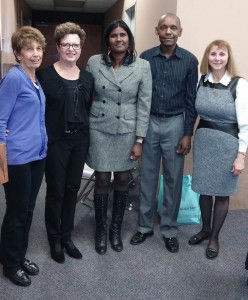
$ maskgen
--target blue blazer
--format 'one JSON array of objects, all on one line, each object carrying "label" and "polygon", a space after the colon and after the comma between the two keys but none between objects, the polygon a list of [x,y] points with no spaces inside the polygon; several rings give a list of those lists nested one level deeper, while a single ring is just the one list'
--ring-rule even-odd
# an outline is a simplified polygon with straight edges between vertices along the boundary
[{"label": "blue blazer", "polygon": [[113,67],[107,66],[100,55],[94,55],[88,61],[86,69],[93,74],[94,80],[95,97],[90,110],[90,128],[98,130],[105,133],[114,134],[122,134],[132,132],[136,132],[136,136],[141,136],[145,138],[148,126],[150,112],[152,91],[152,79],[149,62],[138,57],[131,65],[123,66],[116,72]]}]

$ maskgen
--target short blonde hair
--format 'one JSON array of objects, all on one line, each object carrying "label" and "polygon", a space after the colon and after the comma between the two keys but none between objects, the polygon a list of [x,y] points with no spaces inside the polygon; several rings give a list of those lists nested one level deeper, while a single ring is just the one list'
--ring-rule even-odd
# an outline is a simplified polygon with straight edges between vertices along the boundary
[{"label": "short blonde hair", "polygon": [[209,44],[205,50],[200,66],[200,70],[201,74],[207,74],[211,72],[211,68],[209,65],[209,55],[212,47],[215,46],[219,47],[220,48],[226,48],[228,52],[228,61],[226,67],[226,69],[231,76],[232,77],[237,76],[238,74],[231,47],[229,44],[229,43],[224,40],[214,40]]},{"label": "short blonde hair", "polygon": [[59,45],[62,39],[68,34],[76,34],[79,36],[81,45],[83,45],[85,41],[86,37],[86,34],[84,30],[78,25],[72,22],[65,22],[67,23],[58,24],[60,25],[56,26],[54,34],[54,38],[57,45]]},{"label": "short blonde hair", "polygon": [[43,49],[44,50],[46,45],[46,41],[44,35],[37,29],[30,26],[24,26],[19,29],[12,35],[11,40],[12,49],[14,53],[16,61],[19,62],[18,57],[17,59],[16,54],[20,54],[21,50],[26,46],[35,41],[39,43]]}]

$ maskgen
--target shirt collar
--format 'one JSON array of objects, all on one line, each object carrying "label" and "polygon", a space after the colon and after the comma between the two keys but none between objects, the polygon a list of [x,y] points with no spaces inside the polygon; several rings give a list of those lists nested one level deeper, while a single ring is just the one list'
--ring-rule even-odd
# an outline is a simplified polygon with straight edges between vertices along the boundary
[{"label": "shirt collar", "polygon": [[[231,78],[230,74],[226,71],[225,73],[219,82],[220,83],[226,86],[228,85],[231,80]],[[209,82],[214,83],[212,74],[211,72],[205,76],[204,81],[205,83],[208,79]]]},{"label": "shirt collar", "polygon": [[[178,56],[176,57],[182,58],[182,53],[181,49],[177,44],[175,50],[175,51],[173,55],[172,54],[172,58],[174,56]],[[161,50],[161,46],[159,46],[155,48],[154,51],[153,56],[157,56],[159,55],[164,56],[163,52]]]}]

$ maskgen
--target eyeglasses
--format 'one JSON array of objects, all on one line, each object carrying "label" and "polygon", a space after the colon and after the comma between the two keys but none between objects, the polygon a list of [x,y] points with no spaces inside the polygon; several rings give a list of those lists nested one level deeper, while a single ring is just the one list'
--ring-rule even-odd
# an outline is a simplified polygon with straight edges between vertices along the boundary
[{"label": "eyeglasses", "polygon": [[60,43],[60,45],[62,49],[66,49],[66,50],[70,48],[71,47],[75,50],[79,50],[81,48],[81,44],[76,44],[64,43]]}]

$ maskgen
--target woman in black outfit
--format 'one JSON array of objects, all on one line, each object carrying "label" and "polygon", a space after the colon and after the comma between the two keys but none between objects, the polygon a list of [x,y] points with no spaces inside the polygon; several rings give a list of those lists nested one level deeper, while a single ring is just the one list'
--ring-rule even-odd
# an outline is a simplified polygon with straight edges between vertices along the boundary
[{"label": "woman in black outfit", "polygon": [[45,220],[48,238],[51,250],[51,255],[52,259],[59,263],[65,262],[64,247],[69,256],[79,259],[83,257],[72,241],[72,232],[74,225],[74,219],[77,197],[77,193],[80,187],[81,178],[89,144],[89,132],[88,113],[91,105],[93,86],[93,79],[91,74],[84,70],[80,70],[76,63],[80,56],[86,36],[85,32],[75,23],[68,22],[59,25],[56,27],[54,36],[59,56],[59,60],[47,68],[40,71],[38,76],[46,96],[47,105],[46,110],[46,125],[48,136],[48,153],[45,173],[47,186],[45,210]]}]

